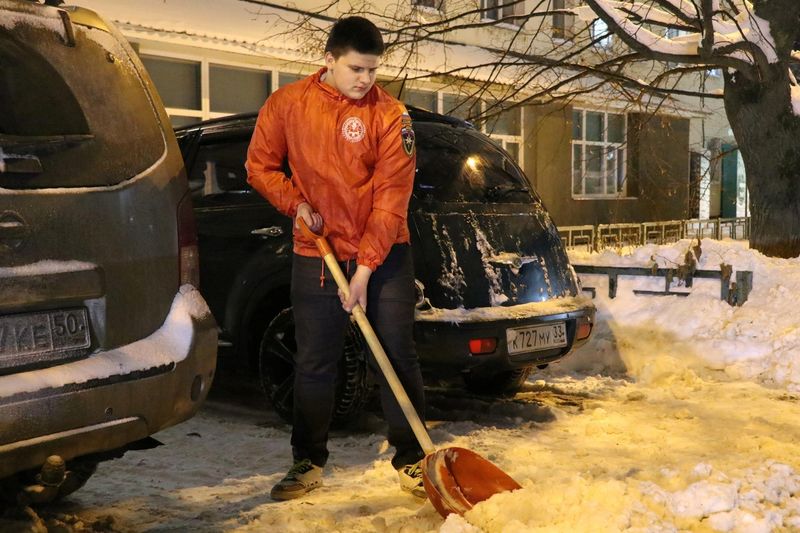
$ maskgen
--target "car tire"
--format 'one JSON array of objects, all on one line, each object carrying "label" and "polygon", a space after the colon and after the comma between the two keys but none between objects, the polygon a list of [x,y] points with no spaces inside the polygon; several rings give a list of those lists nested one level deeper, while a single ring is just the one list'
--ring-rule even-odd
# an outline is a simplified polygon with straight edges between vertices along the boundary
[{"label": "car tire", "polygon": [[[286,422],[293,423],[293,393],[294,385],[296,345],[294,333],[294,319],[292,309],[288,308],[280,312],[270,323],[264,332],[259,351],[259,378],[263,389],[275,410]],[[368,398],[367,365],[367,349],[366,344],[356,325],[351,322],[347,329],[343,354],[339,364],[339,375],[337,381],[332,422],[333,426],[341,426],[357,418]]]},{"label": "car tire", "polygon": [[470,392],[482,394],[496,394],[501,395],[513,394],[519,391],[532,371],[532,367],[525,367],[501,372],[489,375],[471,372],[467,372],[462,375],[467,388]]}]

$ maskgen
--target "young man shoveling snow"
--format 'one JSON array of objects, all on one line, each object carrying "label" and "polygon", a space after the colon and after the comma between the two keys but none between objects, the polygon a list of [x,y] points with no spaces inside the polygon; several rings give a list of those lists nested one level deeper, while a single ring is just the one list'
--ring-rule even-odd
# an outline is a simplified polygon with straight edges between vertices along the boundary
[{"label": "young man shoveling snow", "polygon": [[[277,500],[296,498],[320,486],[328,455],[327,442],[333,407],[338,364],[342,354],[349,313],[358,302],[365,310],[418,414],[424,414],[423,384],[413,340],[415,290],[407,211],[415,170],[414,134],[405,106],[374,84],[384,46],[379,30],[367,18],[349,17],[338,20],[331,29],[325,51],[325,69],[276,91],[262,107],[247,155],[248,182],[285,215],[302,218],[313,232],[324,232],[343,270],[348,273],[350,296],[346,299],[331,278],[325,276],[325,266],[314,243],[299,231],[295,222],[291,295],[296,327],[297,350],[294,389],[294,423],[291,441],[294,463],[285,477],[271,489],[271,497]],[[391,463],[398,471],[401,487],[420,497],[426,497],[418,462],[425,456],[382,374],[378,372],[382,406],[388,426],[388,441],[397,449]],[[292,171],[291,180],[281,171],[286,158]]]}]

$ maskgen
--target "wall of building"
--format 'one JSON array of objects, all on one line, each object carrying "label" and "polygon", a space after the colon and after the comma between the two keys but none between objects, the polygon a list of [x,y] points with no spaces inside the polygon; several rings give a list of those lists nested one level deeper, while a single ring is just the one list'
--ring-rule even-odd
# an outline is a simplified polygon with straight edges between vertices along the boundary
[{"label": "wall of building", "polygon": [[[689,150],[706,153],[709,133],[727,141],[726,123],[719,101],[685,99],[687,117],[649,121],[628,112],[629,133],[636,124],[645,124],[637,138],[625,141],[627,184],[622,197],[588,198],[573,195],[572,107],[555,105],[523,105],[521,120],[500,120],[501,128],[488,132],[519,161],[559,225],[575,225],[679,218],[686,216]],[[121,0],[75,0],[108,16],[138,48],[143,56],[198,63],[199,105],[166,104],[176,125],[251,109],[227,109],[214,104],[214,71],[243,69],[236,76],[256,79],[254,72],[269,72],[267,93],[276,90],[287,79],[312,72],[322,63],[318,51],[305,49],[285,34],[273,39],[282,10],[267,8],[252,12],[252,5],[234,0],[199,3],[203,9],[191,10],[194,0],[144,0],[136,4]],[[483,62],[487,53],[481,46],[498,46],[517,33],[514,26],[463,32],[454,36],[470,47],[434,43],[400,70],[390,60],[382,73],[390,78],[411,73],[411,79],[443,61]],[[475,92],[476,83],[459,83],[455,76],[440,75],[410,82],[405,88],[420,91],[417,101],[433,101],[434,111],[449,112],[453,99]],[[534,40],[531,50],[539,52],[566,41],[553,38],[550,17],[533,19],[518,37],[517,45],[525,48]],[[581,105],[582,109],[603,111],[622,104],[611,95],[591,95]],[[710,179],[712,192],[703,198],[718,199],[718,180]],[[504,90],[496,83],[484,98],[500,97]],[[231,81],[226,94],[236,94],[237,86]],[[312,7],[313,0],[301,0],[299,7]],[[514,84],[506,83],[506,89],[514,89]],[[710,83],[720,83],[715,77]]]},{"label": "wall of building", "polygon": [[572,106],[550,105],[526,106],[524,110],[524,146],[529,156],[523,169],[539,194],[557,225],[563,226],[610,223],[638,222],[687,218],[689,206],[688,194],[689,178],[689,119],[628,112],[627,173],[626,197],[595,199],[574,198],[571,187],[572,167],[571,145],[572,137]]}]

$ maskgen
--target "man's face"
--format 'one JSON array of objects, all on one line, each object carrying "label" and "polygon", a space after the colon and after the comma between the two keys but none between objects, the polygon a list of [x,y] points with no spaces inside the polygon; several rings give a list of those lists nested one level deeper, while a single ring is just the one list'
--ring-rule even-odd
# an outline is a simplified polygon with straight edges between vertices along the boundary
[{"label": "man's face", "polygon": [[380,56],[369,54],[363,54],[350,50],[336,58],[328,51],[325,56],[325,60],[328,70],[324,81],[331,85],[348,98],[358,100],[364,97],[375,83],[377,69],[380,63]]}]

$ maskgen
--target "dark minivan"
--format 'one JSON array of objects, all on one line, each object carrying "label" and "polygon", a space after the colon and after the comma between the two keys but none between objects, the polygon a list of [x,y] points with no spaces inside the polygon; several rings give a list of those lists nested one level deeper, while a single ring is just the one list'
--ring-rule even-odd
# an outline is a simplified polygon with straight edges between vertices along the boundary
[{"label": "dark minivan", "polygon": [[21,502],[54,500],[81,486],[94,471],[98,461],[120,455],[125,449],[150,445],[149,435],[191,417],[199,408],[211,384],[216,364],[217,326],[197,287],[198,267],[195,222],[182,159],[164,108],[137,56],[117,30],[91,11],[73,7],[56,7],[28,0],[0,0],[0,495]]},{"label": "dark minivan", "polygon": [[[590,336],[595,310],[590,300],[584,297],[553,222],[517,164],[501,148],[464,121],[411,108],[417,141],[418,165],[409,215],[418,291],[415,337],[423,372],[429,384],[460,376],[470,390],[492,394],[517,391],[533,368],[542,367],[561,358]],[[247,185],[244,161],[256,118],[255,114],[216,119],[177,130],[189,177],[198,224],[201,277],[201,289],[236,354],[258,372],[273,405],[283,416],[291,416],[294,343],[294,330],[289,292],[293,224]],[[360,407],[366,395],[365,347],[355,327],[351,329],[342,362],[336,415],[341,421]]]}]

